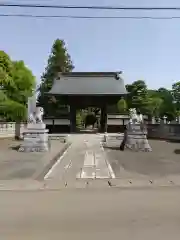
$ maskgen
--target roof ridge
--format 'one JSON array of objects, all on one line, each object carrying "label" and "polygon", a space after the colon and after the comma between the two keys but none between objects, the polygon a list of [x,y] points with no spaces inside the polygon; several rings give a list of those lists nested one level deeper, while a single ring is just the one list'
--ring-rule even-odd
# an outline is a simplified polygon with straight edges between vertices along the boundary
[{"label": "roof ridge", "polygon": [[106,77],[115,76],[117,74],[122,74],[122,71],[117,71],[115,72],[65,72],[59,73],[59,76],[64,76],[75,77],[79,76],[77,77]]}]

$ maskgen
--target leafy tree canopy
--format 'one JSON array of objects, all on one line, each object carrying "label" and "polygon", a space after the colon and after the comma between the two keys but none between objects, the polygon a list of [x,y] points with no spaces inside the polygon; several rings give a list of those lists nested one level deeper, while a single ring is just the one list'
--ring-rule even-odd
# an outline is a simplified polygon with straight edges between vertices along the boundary
[{"label": "leafy tree canopy", "polygon": [[42,76],[41,80],[41,84],[39,90],[38,103],[44,108],[45,114],[50,115],[54,115],[55,111],[53,111],[53,108],[58,108],[62,103],[60,105],[60,99],[55,98],[57,99],[55,101],[51,99],[47,96],[46,97],[45,92],[48,92],[51,88],[53,84],[54,79],[57,78],[59,72],[70,72],[72,71],[74,67],[69,54],[68,53],[64,40],[56,39],[53,44],[50,55],[48,59],[47,67],[46,67],[45,71]]},{"label": "leafy tree canopy", "polygon": [[25,65],[23,61],[17,61],[13,62],[10,58],[4,51],[0,51],[0,115],[1,119],[9,120],[14,121],[25,120],[26,118],[26,110],[27,100],[29,96],[31,96],[33,91],[35,87],[35,78],[32,73]]},{"label": "leafy tree canopy", "polygon": [[172,85],[172,89],[170,90],[167,89],[162,87],[156,90],[150,89],[148,89],[146,83],[141,80],[137,80],[139,81],[135,81],[131,84],[126,85],[126,87],[128,94],[126,98],[119,101],[116,106],[109,107],[110,112],[113,113],[113,109],[118,109],[119,113],[123,113],[123,108],[124,110],[127,106],[127,110],[128,112],[128,108],[134,108],[139,109],[141,113],[149,116],[152,117],[152,116],[159,117],[167,116],[168,120],[172,120],[176,118],[176,116],[180,115],[180,82],[176,82],[176,83]]},{"label": "leafy tree canopy", "polygon": [[127,114],[128,108],[127,103],[125,99],[123,98],[122,98],[118,101],[117,106],[119,113],[125,114],[126,112]]}]

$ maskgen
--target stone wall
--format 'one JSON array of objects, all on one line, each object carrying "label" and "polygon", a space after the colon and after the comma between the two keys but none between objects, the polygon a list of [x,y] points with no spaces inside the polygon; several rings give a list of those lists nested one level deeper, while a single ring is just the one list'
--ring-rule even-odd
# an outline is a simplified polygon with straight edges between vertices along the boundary
[{"label": "stone wall", "polygon": [[[0,138],[13,137],[15,136],[15,123],[13,122],[0,122]],[[21,133],[22,133],[24,128],[24,124],[21,124]]]},{"label": "stone wall", "polygon": [[[153,139],[158,139],[175,140],[180,140],[180,124],[153,124],[147,123],[148,138]],[[124,130],[125,126],[121,125],[108,125],[108,133],[120,133],[124,132]]]},{"label": "stone wall", "polygon": [[[148,122],[147,126],[148,134],[148,138],[157,139],[159,139],[180,140],[180,124],[149,124]],[[67,119],[45,119],[44,121],[47,126],[48,130],[49,128],[49,133],[69,133],[70,131],[70,121]],[[108,123],[108,133],[115,133],[124,132],[124,128],[127,120],[123,122],[119,117],[114,118],[110,117]],[[10,137],[14,137],[15,135],[15,123],[13,122],[0,122],[0,138]],[[26,124],[21,124],[21,132],[22,134],[24,129],[25,125]]]},{"label": "stone wall", "polygon": [[176,140],[180,140],[180,124],[149,124],[147,125],[148,131],[148,138],[157,139],[161,139]]}]

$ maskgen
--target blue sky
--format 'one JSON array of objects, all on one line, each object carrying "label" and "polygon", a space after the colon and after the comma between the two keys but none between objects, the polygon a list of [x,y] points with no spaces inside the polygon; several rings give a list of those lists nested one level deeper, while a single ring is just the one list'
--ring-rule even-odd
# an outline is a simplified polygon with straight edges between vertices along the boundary
[{"label": "blue sky", "polygon": [[[130,83],[137,79],[145,80],[149,88],[157,88],[163,86],[169,88],[176,81],[180,80],[180,19],[166,20],[152,20],[146,19],[142,20],[122,19],[36,19],[4,17],[0,19],[0,49],[5,51],[10,55],[13,60],[23,60],[33,72],[38,81],[46,65],[53,41],[57,38],[64,39],[75,66],[75,71],[114,71],[121,70],[124,72],[125,84]],[[180,16],[180,12],[161,12],[103,11],[78,10],[44,9],[26,9],[4,8],[0,7],[0,13],[27,13],[31,14],[44,15],[48,14],[53,15],[91,15],[108,16],[112,15],[127,16]],[[41,0],[37,1],[33,0],[17,0],[1,1],[0,2],[39,3],[45,4],[100,5],[146,6],[180,6],[180,0],[153,0],[149,1],[141,0],[110,0],[91,0],[87,1],[79,0],[50,0]]]}]

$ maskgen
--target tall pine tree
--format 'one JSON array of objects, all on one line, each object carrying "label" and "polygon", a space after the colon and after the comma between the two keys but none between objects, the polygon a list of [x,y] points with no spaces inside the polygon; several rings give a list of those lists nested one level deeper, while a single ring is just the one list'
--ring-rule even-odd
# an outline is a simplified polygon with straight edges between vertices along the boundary
[{"label": "tall pine tree", "polygon": [[53,97],[51,98],[46,95],[45,92],[48,92],[51,88],[53,84],[53,82],[56,78],[60,72],[71,72],[74,68],[71,58],[67,51],[64,40],[56,39],[53,44],[51,51],[51,53],[48,59],[48,63],[44,73],[43,74],[41,78],[41,83],[39,89],[38,103],[44,108],[45,115],[49,115],[54,116],[58,109],[60,105],[60,103],[59,99]]}]

